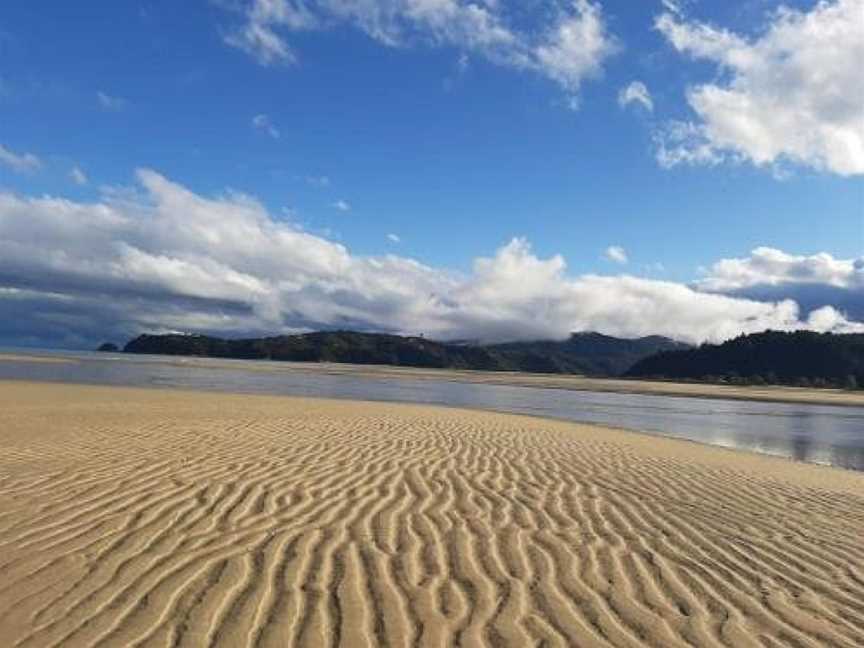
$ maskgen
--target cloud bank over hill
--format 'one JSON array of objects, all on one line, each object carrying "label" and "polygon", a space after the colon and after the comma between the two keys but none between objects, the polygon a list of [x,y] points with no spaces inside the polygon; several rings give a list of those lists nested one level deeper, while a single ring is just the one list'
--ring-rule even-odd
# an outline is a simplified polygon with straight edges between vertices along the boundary
[{"label": "cloud bank over hill", "polygon": [[838,259],[827,253],[820,253],[812,255],[794,255],[769,247],[761,247],[752,251],[749,257],[726,259],[717,262],[710,268],[705,278],[696,283],[699,288],[708,291],[761,300],[794,299],[800,306],[803,312],[810,313],[829,303],[850,318],[864,321],[864,259]]},{"label": "cloud bank over hill", "polygon": [[[303,231],[293,224],[274,218],[254,197],[234,192],[212,197],[199,195],[151,170],[138,170],[136,188],[105,189],[98,201],[87,203],[55,197],[32,197],[0,192],[0,305],[5,315],[0,325],[0,336],[6,343],[88,345],[105,338],[124,339],[141,332],[193,331],[224,335],[277,333],[336,327],[424,335],[436,338],[494,341],[566,337],[571,331],[590,330],[621,336],[660,334],[691,342],[715,341],[768,328],[863,331],[864,325],[850,320],[828,300],[838,287],[861,305],[861,262],[836,261],[828,255],[798,257],[760,248],[751,258],[720,261],[705,280],[693,286],[628,276],[568,275],[563,257],[539,258],[524,239],[515,238],[488,257],[475,259],[472,273],[462,275],[397,255],[357,256],[341,244]],[[827,299],[803,312],[792,298],[803,283]],[[759,301],[746,292],[767,284],[777,287],[775,298]]]}]

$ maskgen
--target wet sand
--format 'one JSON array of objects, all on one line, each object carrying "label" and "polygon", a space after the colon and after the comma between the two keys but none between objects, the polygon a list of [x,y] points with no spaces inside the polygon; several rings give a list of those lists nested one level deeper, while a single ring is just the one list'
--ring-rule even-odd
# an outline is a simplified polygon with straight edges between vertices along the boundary
[{"label": "wet sand", "polygon": [[76,360],[57,356],[43,355],[17,354],[7,353],[0,353],[0,362],[14,362],[37,363],[59,363],[63,364],[76,362]]},{"label": "wet sand", "polygon": [[425,406],[0,381],[0,635],[7,646],[533,646],[864,646],[864,474],[597,427],[518,416]]}]

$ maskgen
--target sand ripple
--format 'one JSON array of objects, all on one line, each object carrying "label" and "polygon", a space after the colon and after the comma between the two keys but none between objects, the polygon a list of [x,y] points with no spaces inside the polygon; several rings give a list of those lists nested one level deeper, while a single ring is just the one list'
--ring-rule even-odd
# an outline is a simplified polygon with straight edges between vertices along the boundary
[{"label": "sand ripple", "polygon": [[412,406],[0,383],[0,635],[4,646],[350,646],[863,646],[864,640],[864,475],[584,426],[519,417]]}]

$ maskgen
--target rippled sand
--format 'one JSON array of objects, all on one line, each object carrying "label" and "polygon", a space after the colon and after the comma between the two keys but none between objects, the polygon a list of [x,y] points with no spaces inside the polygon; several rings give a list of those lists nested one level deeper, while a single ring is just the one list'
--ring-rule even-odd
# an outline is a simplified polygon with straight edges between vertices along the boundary
[{"label": "rippled sand", "polygon": [[864,646],[864,475],[594,427],[531,418],[416,406],[0,382],[0,640],[3,646],[616,646]]}]

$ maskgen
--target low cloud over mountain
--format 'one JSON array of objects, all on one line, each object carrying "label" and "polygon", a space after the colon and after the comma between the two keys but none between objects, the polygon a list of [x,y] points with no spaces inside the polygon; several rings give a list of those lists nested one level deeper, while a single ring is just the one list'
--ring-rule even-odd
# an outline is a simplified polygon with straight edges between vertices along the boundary
[{"label": "low cloud over mountain", "polygon": [[761,247],[752,251],[749,257],[724,259],[714,264],[705,279],[698,282],[698,287],[704,290],[765,301],[791,299],[799,304],[803,313],[809,314],[829,304],[847,317],[861,321],[864,317],[864,259],[838,259],[827,253],[808,255],[793,255],[768,247]]},{"label": "low cloud over mountain", "polygon": [[[489,257],[475,259],[470,274],[459,274],[396,255],[358,256],[342,245],[307,232],[274,217],[254,197],[230,192],[214,197],[201,196],[151,170],[139,170],[136,189],[106,189],[95,203],[0,193],[0,305],[5,315],[0,325],[0,339],[13,344],[89,345],[104,338],[126,338],[141,332],[194,331],[225,335],[285,332],[336,327],[426,335],[442,339],[477,339],[488,341],[566,337],[571,331],[594,330],[620,336],[659,334],[691,342],[723,340],[742,332],[800,328],[841,331],[864,330],[840,311],[860,296],[861,263],[832,260],[819,254],[815,266],[839,264],[841,280],[818,269],[802,281],[799,266],[813,257],[784,256],[771,275],[764,265],[770,254],[757,250],[750,260],[720,261],[704,281],[694,286],[628,276],[568,275],[563,257],[539,258],[524,239],[514,238]],[[795,301],[796,286],[814,291],[803,312]],[[754,299],[766,285],[777,288],[776,299]]]}]

